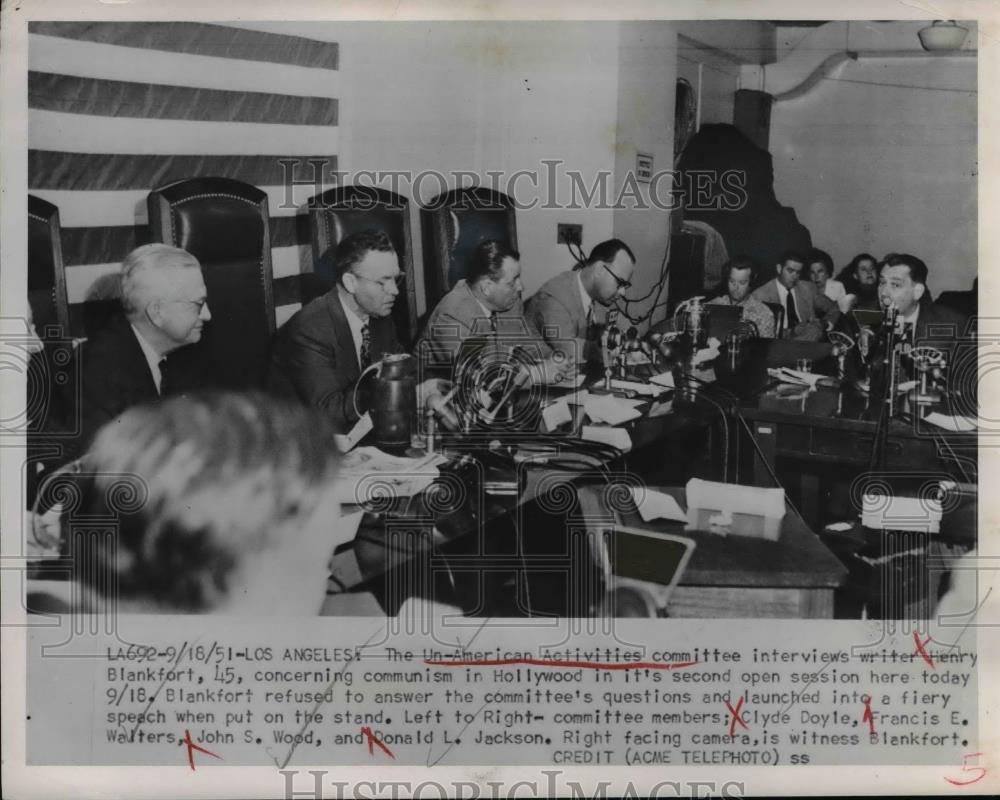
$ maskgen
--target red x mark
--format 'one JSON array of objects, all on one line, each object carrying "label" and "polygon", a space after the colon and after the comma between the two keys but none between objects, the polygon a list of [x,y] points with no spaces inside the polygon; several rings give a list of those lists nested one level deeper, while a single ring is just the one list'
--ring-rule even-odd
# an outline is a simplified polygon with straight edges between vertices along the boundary
[{"label": "red x mark", "polygon": [[363,736],[367,737],[368,743],[369,754],[372,755],[374,751],[374,745],[376,745],[393,759],[395,758],[394,754],[390,751],[388,747],[375,736],[370,727],[365,726],[360,729]]},{"label": "red x mark", "polygon": [[737,703],[735,709],[731,706],[729,702],[725,700],[725,704],[732,717],[730,724],[729,736],[734,736],[735,732],[735,727],[738,722],[744,729],[749,730],[749,729],[745,722],[740,718],[740,711],[745,698],[741,697]]},{"label": "red x mark", "polygon": [[190,768],[195,771],[195,766],[193,756],[193,751],[196,750],[221,760],[221,757],[202,747],[196,743],[192,742],[188,729],[185,729],[185,735],[183,741],[181,742],[187,745]]},{"label": "red x mark", "polygon": [[925,646],[932,641],[932,637],[928,636],[923,642],[921,642],[917,631],[913,631],[913,636],[917,651],[928,665],[933,669],[936,669],[933,661],[925,649]]},{"label": "red x mark", "polygon": [[869,722],[870,734],[875,734],[874,719],[870,704],[871,704],[871,697],[867,695],[862,695],[862,701],[866,707],[862,718],[862,722]]}]

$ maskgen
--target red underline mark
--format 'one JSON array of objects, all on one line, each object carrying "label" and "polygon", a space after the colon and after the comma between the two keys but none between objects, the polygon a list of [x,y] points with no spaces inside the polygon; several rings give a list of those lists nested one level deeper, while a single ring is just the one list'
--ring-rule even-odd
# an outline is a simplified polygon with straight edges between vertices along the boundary
[{"label": "red underline mark", "polygon": [[395,759],[394,755],[388,747],[382,742],[374,734],[369,726],[363,726],[361,730],[362,735],[366,737],[368,741],[368,746],[369,754],[373,756],[374,750],[374,746],[376,745],[392,758]]},{"label": "red underline mark", "polygon": [[728,701],[724,701],[727,708],[732,717],[730,724],[729,734],[732,738],[735,734],[735,727],[737,723],[742,726],[745,730],[750,730],[739,714],[744,702],[744,697],[741,696],[734,709]]},{"label": "red underline mark", "polygon": [[502,666],[519,665],[551,667],[583,668],[605,670],[649,669],[674,669],[698,665],[696,661],[672,663],[646,662],[609,662],[567,661],[544,659],[518,658],[510,659],[482,660],[423,660],[426,665],[455,667],[462,666]]},{"label": "red underline mark", "polygon": [[917,651],[928,665],[933,669],[936,669],[933,661],[926,651],[925,648],[926,644],[932,641],[932,637],[930,635],[921,643],[918,632],[914,630],[913,636]]},{"label": "red underline mark", "polygon": [[191,770],[195,770],[193,751],[197,750],[218,759],[222,760],[220,756],[202,747],[191,740],[189,730],[185,728],[185,735],[182,742],[187,745],[189,762]]},{"label": "red underline mark", "polygon": [[873,714],[871,708],[871,697],[868,695],[863,695],[862,698],[865,708],[862,719],[862,722],[868,722],[870,730],[870,734],[875,734],[875,727]]}]

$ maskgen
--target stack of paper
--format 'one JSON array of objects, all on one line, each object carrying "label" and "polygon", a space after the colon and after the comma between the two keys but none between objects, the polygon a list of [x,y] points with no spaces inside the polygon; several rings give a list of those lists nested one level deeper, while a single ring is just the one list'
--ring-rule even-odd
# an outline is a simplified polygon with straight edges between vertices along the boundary
[{"label": "stack of paper", "polygon": [[750,514],[772,518],[782,518],[785,512],[785,494],[782,488],[771,489],[733,484],[691,479],[686,486],[687,503],[690,508],[720,510],[744,514]]},{"label": "stack of paper", "polygon": [[863,498],[861,525],[876,530],[892,530],[923,531],[938,534],[943,511],[940,501],[932,498],[897,497],[886,495],[866,494]]}]

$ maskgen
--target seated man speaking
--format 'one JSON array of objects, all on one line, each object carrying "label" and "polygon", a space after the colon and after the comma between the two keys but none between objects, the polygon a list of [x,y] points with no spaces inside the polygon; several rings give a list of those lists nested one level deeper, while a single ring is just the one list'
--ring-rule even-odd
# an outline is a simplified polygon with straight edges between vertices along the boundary
[{"label": "seated man speaking", "polygon": [[606,309],[631,286],[631,277],[635,267],[635,257],[627,245],[617,238],[595,245],[586,261],[571,270],[560,274],[547,281],[529,300],[526,308],[528,317],[553,349],[564,353],[566,357],[579,363],[600,362],[600,353],[595,324],[595,303]]},{"label": "seated man speaking", "polygon": [[429,317],[423,341],[418,345],[418,352],[430,365],[451,366],[460,353],[463,343],[473,337],[495,338],[500,342],[514,347],[520,345],[536,354],[538,372],[531,379],[547,383],[558,383],[566,373],[575,370],[575,362],[560,353],[555,353],[531,321],[523,315],[520,254],[499,241],[487,240],[478,245],[469,259],[466,274],[439,303]]},{"label": "seated man speaking", "polygon": [[782,327],[778,334],[782,338],[810,341],[819,341],[836,323],[840,315],[836,304],[818,292],[811,280],[804,281],[800,280],[805,261],[804,256],[792,251],[785,251],[776,266],[776,277],[753,291],[752,297],[762,302],[781,305],[785,312]]},{"label": "seated man speaking", "polygon": [[[346,237],[336,246],[333,257],[337,286],[299,310],[277,333],[273,347],[268,380],[269,391],[282,396],[298,397],[305,405],[324,411],[338,433],[346,433],[359,419],[354,402],[355,389],[362,372],[385,356],[402,351],[390,314],[399,291],[398,281],[402,278],[397,253],[385,232],[366,230]],[[432,403],[442,388],[440,381],[428,380],[417,388],[418,406]]]}]

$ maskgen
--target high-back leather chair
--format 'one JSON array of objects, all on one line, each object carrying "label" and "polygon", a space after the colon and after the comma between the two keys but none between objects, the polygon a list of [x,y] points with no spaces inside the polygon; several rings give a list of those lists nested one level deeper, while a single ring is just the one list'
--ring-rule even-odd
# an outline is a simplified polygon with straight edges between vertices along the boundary
[{"label": "high-back leather chair", "polygon": [[148,199],[149,222],[153,240],[184,248],[198,259],[202,267],[212,319],[206,326],[202,342],[212,363],[214,380],[219,386],[236,389],[262,387],[267,368],[271,335],[275,329],[275,316],[268,203],[266,194],[255,186],[227,178],[207,177],[178,181],[150,192]]},{"label": "high-back leather chair", "polygon": [[28,293],[36,330],[43,339],[63,338],[69,336],[69,312],[65,268],[63,263],[59,211],[56,206],[35,196],[28,195]]},{"label": "high-back leather chair", "polygon": [[424,247],[424,279],[428,312],[464,276],[467,260],[477,245],[484,240],[495,239],[517,249],[516,215],[513,201],[508,195],[483,187],[468,187],[448,191],[436,197],[421,210]]},{"label": "high-back leather chair", "polygon": [[404,346],[411,346],[416,338],[417,322],[409,200],[392,192],[374,187],[346,186],[332,189],[311,198],[308,207],[312,252],[316,279],[303,286],[303,302],[336,284],[330,250],[347,236],[370,229],[384,232],[392,242],[399,257],[400,268],[405,277],[392,313],[398,335]]}]

